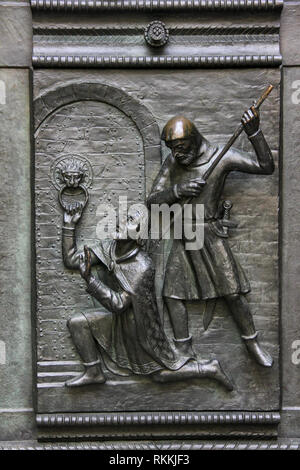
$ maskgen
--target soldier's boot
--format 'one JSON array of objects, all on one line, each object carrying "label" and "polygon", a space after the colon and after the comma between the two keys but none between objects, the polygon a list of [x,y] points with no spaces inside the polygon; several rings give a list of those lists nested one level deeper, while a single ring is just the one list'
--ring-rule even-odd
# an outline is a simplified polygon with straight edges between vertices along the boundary
[{"label": "soldier's boot", "polygon": [[225,374],[217,360],[205,361],[200,362],[192,360],[183,365],[179,370],[174,370],[164,369],[154,373],[152,376],[153,380],[160,383],[165,383],[179,381],[185,381],[190,379],[209,378],[216,380],[224,385],[228,390],[232,390],[233,388],[232,382],[230,380]]},{"label": "soldier's boot", "polygon": [[241,336],[244,341],[249,352],[256,361],[259,364],[265,367],[271,367],[273,364],[273,359],[271,355],[265,350],[262,348],[257,339],[257,337],[258,333],[256,331],[253,335],[245,336],[246,335],[241,335]]},{"label": "soldier's boot", "polygon": [[230,391],[232,391],[234,387],[232,382],[225,372],[223,370],[218,360],[214,359],[210,361],[198,361],[198,363],[199,375],[205,377],[213,379],[223,384],[225,388],[226,388]]},{"label": "soldier's boot", "polygon": [[100,359],[89,363],[82,363],[85,367],[85,371],[81,375],[67,381],[66,381],[65,385],[68,387],[75,387],[92,384],[101,384],[105,383],[106,379],[102,371],[100,364]]},{"label": "soldier's boot", "polygon": [[273,360],[270,354],[262,348],[258,341],[257,336],[258,334],[255,328],[249,305],[246,299],[243,295],[234,294],[225,297],[227,303],[241,333],[241,337],[244,341],[248,351],[258,364],[265,367],[271,367],[273,363]]},{"label": "soldier's boot", "polygon": [[196,355],[193,349],[192,342],[192,336],[190,335],[189,337],[180,339],[173,338],[173,342],[175,346],[176,350],[179,354],[179,356],[194,358],[196,359]]}]

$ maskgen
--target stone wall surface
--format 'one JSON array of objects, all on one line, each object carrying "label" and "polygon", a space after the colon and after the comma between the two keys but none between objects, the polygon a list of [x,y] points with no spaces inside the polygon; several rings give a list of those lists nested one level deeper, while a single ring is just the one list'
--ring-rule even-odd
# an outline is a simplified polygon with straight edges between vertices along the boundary
[{"label": "stone wall surface", "polygon": [[0,214],[1,233],[0,248],[1,263],[0,278],[0,309],[2,321],[0,336],[0,440],[23,440],[33,438],[34,424],[32,383],[33,379],[32,344],[32,329],[31,306],[34,283],[32,281],[32,245],[31,164],[31,72],[29,68],[31,63],[31,14],[28,2],[0,2],[0,33],[1,37],[0,56],[0,126],[1,130],[0,145],[1,174],[2,180],[0,192],[1,205]]}]

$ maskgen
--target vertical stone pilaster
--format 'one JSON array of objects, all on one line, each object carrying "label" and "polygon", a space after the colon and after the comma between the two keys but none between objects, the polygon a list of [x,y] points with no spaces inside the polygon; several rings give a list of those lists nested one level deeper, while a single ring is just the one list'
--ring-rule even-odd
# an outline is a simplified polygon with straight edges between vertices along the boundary
[{"label": "vertical stone pilaster", "polygon": [[32,388],[31,293],[31,146],[30,114],[31,110],[31,78],[32,30],[29,1],[0,1],[0,35],[1,39],[0,56],[0,151],[1,173],[0,198],[1,202],[0,215],[1,232],[0,243],[1,268],[0,273],[0,312],[1,318],[0,341],[0,441],[32,439],[34,426]]},{"label": "vertical stone pilaster", "polygon": [[282,118],[281,127],[282,131],[281,148],[282,172],[281,195],[281,349],[282,365],[281,384],[282,406],[282,420],[280,434],[282,438],[300,438],[300,432],[300,279],[300,212],[299,208],[300,190],[300,138],[299,134],[300,118],[300,55],[299,51],[300,35],[300,2],[286,1],[283,9],[281,25],[281,51],[283,55],[282,80]]}]

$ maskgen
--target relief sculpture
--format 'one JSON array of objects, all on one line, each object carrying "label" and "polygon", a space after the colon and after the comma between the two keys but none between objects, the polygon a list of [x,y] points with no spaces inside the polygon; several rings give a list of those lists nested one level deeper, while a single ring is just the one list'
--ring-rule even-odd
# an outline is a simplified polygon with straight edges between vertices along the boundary
[{"label": "relief sculpture", "polygon": [[[166,203],[170,205],[178,201],[182,204],[204,204],[204,245],[202,249],[190,251],[185,249],[184,240],[174,240],[166,268],[163,295],[170,317],[176,340],[185,343],[192,353],[192,345],[188,324],[188,316],[184,301],[206,300],[206,309],[204,315],[204,322],[206,329],[212,320],[216,299],[223,297],[235,321],[248,350],[257,363],[265,367],[271,367],[273,362],[272,357],[258,342],[257,333],[249,306],[245,296],[250,290],[250,285],[242,268],[232,252],[228,243],[228,226],[232,225],[228,219],[231,203],[219,204],[226,178],[231,171],[266,175],[274,173],[274,164],[272,154],[261,129],[257,103],[243,114],[242,125],[255,151],[255,157],[232,147],[225,150],[234,140],[234,136],[225,147],[221,145],[213,145],[200,133],[192,122],[184,117],[178,116],[170,120],[163,129],[162,138],[171,150],[171,154],[167,157],[155,182],[148,200],[148,205]],[[272,89],[271,85],[266,94]]]},{"label": "relief sculpture", "polygon": [[[223,370],[218,359],[198,357],[193,348],[189,327],[186,301],[205,300],[206,304],[203,320],[206,330],[212,321],[217,298],[224,298],[250,354],[261,366],[272,367],[273,358],[259,343],[252,315],[245,295],[250,291],[250,285],[244,272],[228,243],[228,228],[236,226],[230,219],[231,201],[220,201],[227,175],[232,171],[269,175],[275,170],[272,154],[260,127],[259,106],[273,87],[271,87],[261,101],[253,105],[243,114],[238,133],[244,130],[255,151],[255,156],[231,147],[233,138],[228,145],[211,144],[187,117],[177,116],[169,120],[163,130],[161,137],[171,152],[164,161],[147,200],[148,208],[153,204],[192,204],[192,215],[197,204],[204,204],[204,244],[201,248],[190,251],[186,248],[184,239],[174,239],[164,274],[163,297],[169,316],[174,335],[172,340],[168,337],[158,310],[155,292],[155,265],[147,250],[148,231],[140,231],[145,214],[138,211],[127,216],[125,233],[141,233],[136,239],[121,236],[121,220],[112,239],[100,240],[81,249],[77,248],[76,230],[88,201],[87,183],[90,171],[82,160],[74,158],[62,159],[56,164],[56,175],[61,184],[57,186],[59,190],[59,200],[64,212],[62,231],[62,255],[64,264],[67,269],[78,271],[86,282],[87,292],[94,300],[95,308],[88,308],[69,318],[67,325],[74,344],[82,360],[85,371],[64,383],[68,388],[92,384],[102,384],[106,382],[103,364],[114,374],[120,376],[137,375],[150,377],[154,382],[163,383],[208,377],[217,381],[229,390],[233,390],[233,382]],[[84,201],[76,200],[75,194],[78,189],[84,192]],[[72,191],[68,201],[63,201],[64,190]]]},{"label": "relief sculpture", "polygon": [[300,1],[273,0],[0,0],[0,96],[2,203],[0,219],[3,225],[0,285],[2,316],[0,343],[0,448],[114,450],[123,451],[153,449],[156,455],[175,450],[188,454],[188,449],[300,448],[300,291],[299,284],[300,169],[297,150],[300,133],[300,50],[299,45]]},{"label": "relief sculpture", "polygon": [[[142,248],[143,240],[122,239],[116,236],[115,240],[100,241],[95,247],[84,247],[84,252],[77,250],[75,233],[76,225],[79,222],[84,205],[77,203],[68,207],[64,214],[63,237],[63,255],[65,266],[70,269],[79,269],[81,275],[87,284],[87,290],[106,310],[97,309],[82,312],[68,321],[68,326],[73,340],[82,359],[85,370],[83,374],[65,383],[69,387],[106,382],[102,371],[99,353],[113,363],[115,374],[132,373],[142,375],[150,374],[154,381],[161,382],[184,380],[191,378],[209,377],[219,381],[231,391],[232,386],[217,360],[200,361],[189,351],[177,350],[169,341],[161,324],[155,300],[154,271],[152,260]],[[143,214],[138,213],[128,216],[128,231],[137,229]],[[92,266],[98,266],[97,277],[91,271]],[[105,277],[107,283],[102,282]]]}]

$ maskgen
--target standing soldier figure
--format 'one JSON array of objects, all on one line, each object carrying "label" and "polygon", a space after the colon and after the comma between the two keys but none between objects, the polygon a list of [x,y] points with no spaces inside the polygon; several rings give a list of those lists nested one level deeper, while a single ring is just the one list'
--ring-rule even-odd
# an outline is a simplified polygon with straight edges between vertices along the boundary
[{"label": "standing soldier figure", "polygon": [[243,127],[255,151],[256,156],[231,148],[218,163],[206,181],[203,178],[223,147],[210,144],[199,132],[193,123],[184,117],[178,116],[170,119],[162,131],[162,139],[171,150],[171,154],[166,159],[155,181],[148,199],[148,205],[166,203],[170,205],[177,202],[181,203],[204,204],[204,245],[200,250],[186,251],[185,240],[174,240],[168,260],[164,278],[163,295],[169,314],[177,346],[184,352],[192,350],[192,338],[189,334],[188,317],[185,301],[224,298],[246,344],[248,351],[261,366],[272,367],[272,356],[260,346],[249,305],[244,295],[250,291],[250,286],[243,270],[231,250],[227,240],[227,232],[219,217],[219,203],[227,175],[232,171],[239,171],[247,173],[268,175],[274,172],[274,163],[270,149],[259,126],[259,113],[252,106],[242,117]]}]

